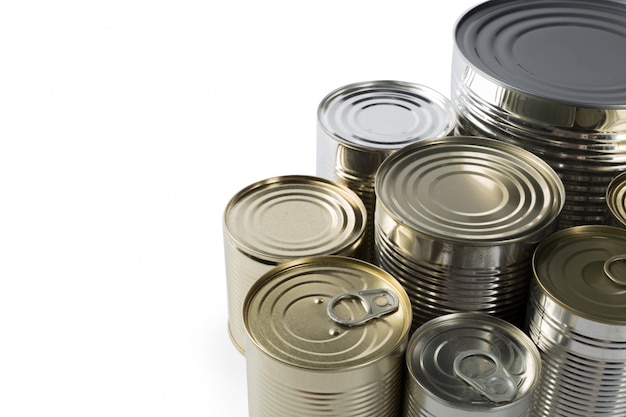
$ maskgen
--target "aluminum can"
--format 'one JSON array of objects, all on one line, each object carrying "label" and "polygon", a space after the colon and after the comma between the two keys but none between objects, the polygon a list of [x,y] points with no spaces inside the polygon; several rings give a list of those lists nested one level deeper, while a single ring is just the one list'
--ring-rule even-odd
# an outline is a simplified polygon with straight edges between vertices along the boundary
[{"label": "aluminum can", "polygon": [[626,171],[616,176],[610,181],[606,193],[607,215],[605,224],[607,225],[626,228]]},{"label": "aluminum can", "polygon": [[626,229],[604,225],[585,225],[560,230],[542,242],[537,248],[533,258],[533,273],[526,327],[529,335],[541,353],[543,369],[534,407],[534,416],[626,416]]},{"label": "aluminum can", "polygon": [[229,318],[229,333],[235,346],[244,354],[244,329],[242,313],[243,301],[248,290],[260,276],[276,265],[297,258],[320,255],[340,255],[360,257],[362,253],[367,213],[361,200],[354,192],[346,187],[323,178],[304,175],[289,175],[270,178],[253,183],[235,194],[226,206],[223,227]]},{"label": "aluminum can", "polygon": [[523,326],[531,271],[531,257],[538,243],[554,232],[564,199],[563,185],[555,171],[535,155],[521,148],[492,139],[476,137],[455,136],[429,140],[407,146],[392,155],[382,163],[376,178],[375,242],[378,264],[401,282],[412,300],[414,328],[437,316],[456,312],[475,311],[491,314]]},{"label": "aluminum can", "polygon": [[373,236],[373,212],[375,207],[374,176],[381,162],[394,151],[404,146],[424,139],[447,136],[453,132],[456,124],[456,114],[450,100],[438,92],[426,86],[414,83],[390,80],[380,80],[354,83],[335,89],[322,99],[318,107],[317,116],[317,139],[316,174],[347,186],[358,194],[366,206],[369,221],[367,227],[365,240],[369,243],[366,260],[370,261],[374,260]]},{"label": "aluminum can", "polygon": [[524,1],[493,0],[484,2],[464,13],[455,24],[451,82],[451,99],[458,115],[456,134],[474,135],[495,138],[524,148],[543,158],[560,175],[566,190],[566,199],[559,221],[559,228],[588,224],[602,224],[605,216],[605,194],[608,183],[616,175],[626,169],[626,54],[615,52],[626,50],[626,2],[612,0],[586,1],[582,0]]},{"label": "aluminum can", "polygon": [[402,417],[457,417],[476,416],[511,417],[530,416],[535,395],[541,372],[541,361],[539,351],[527,335],[517,327],[505,321],[483,313],[464,312],[445,315],[431,320],[418,328],[411,336],[406,353],[407,372]]},{"label": "aluminum can", "polygon": [[404,378],[404,360],[411,319],[410,303],[402,286],[390,275],[375,265],[353,258],[338,256],[325,256],[299,259],[282,264],[269,271],[251,288],[244,302],[244,317],[246,332],[246,361],[249,413],[250,417],[336,417],[395,417],[400,413]]}]

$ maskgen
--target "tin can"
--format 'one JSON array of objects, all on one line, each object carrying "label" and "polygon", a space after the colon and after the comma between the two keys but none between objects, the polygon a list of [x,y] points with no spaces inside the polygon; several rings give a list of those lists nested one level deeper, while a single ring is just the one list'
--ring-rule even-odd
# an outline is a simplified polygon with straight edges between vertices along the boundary
[{"label": "tin can", "polygon": [[372,264],[353,258],[338,256],[323,256],[299,259],[282,264],[267,272],[250,290],[244,302],[244,318],[246,333],[246,359],[249,411],[250,417],[320,417],[324,416],[361,417],[396,417],[400,411],[404,377],[404,354],[408,340],[411,318],[410,303],[402,286],[389,274]]},{"label": "tin can", "polygon": [[541,373],[541,361],[539,351],[528,336],[518,328],[505,321],[483,313],[464,312],[446,315],[433,319],[421,326],[412,334],[406,351],[407,381],[402,417],[500,416],[505,417],[530,416],[535,394]]},{"label": "tin can", "polygon": [[609,183],[606,193],[607,214],[605,224],[607,225],[626,228],[626,172],[623,172],[612,179]]},{"label": "tin can", "polygon": [[398,279],[406,289],[412,302],[415,327],[440,315],[466,311],[476,311],[491,314],[520,325],[524,322],[531,268],[531,258],[537,244],[556,230],[557,220],[564,201],[564,187],[552,168],[535,155],[518,147],[487,138],[457,136],[429,140],[406,146],[382,162],[376,178],[375,242],[378,264]]},{"label": "tin can", "polygon": [[389,80],[380,80],[354,83],[335,89],[322,99],[318,107],[317,116],[317,149],[316,174],[347,186],[358,194],[364,202],[369,216],[365,240],[369,243],[366,260],[370,261],[374,260],[373,235],[373,213],[375,206],[374,177],[381,162],[394,151],[404,146],[424,139],[447,136],[452,133],[456,124],[456,114],[450,100],[435,90],[420,84]]},{"label": "tin can", "polygon": [[242,313],[243,301],[248,290],[261,275],[278,264],[302,257],[321,255],[340,255],[361,257],[367,214],[363,203],[355,193],[346,187],[323,178],[303,175],[290,175],[270,178],[253,183],[235,194],[226,206],[223,227],[229,314],[229,332],[236,347],[244,353],[244,329]]},{"label": "tin can", "polygon": [[541,157],[561,176],[566,190],[566,200],[559,221],[559,228],[588,224],[602,224],[604,220],[606,187],[611,178],[626,169],[626,55],[614,52],[626,50],[626,5],[623,1],[603,0],[591,2],[582,0],[558,0],[546,2],[542,0],[516,1],[491,0],[484,2],[469,10],[458,19],[454,29],[451,99],[459,116],[456,133],[489,137],[522,147]]},{"label": "tin can", "polygon": [[542,377],[536,398],[534,416],[577,416],[584,417],[604,415],[619,416],[626,415],[626,229],[602,225],[584,225],[561,230],[544,240],[537,248],[533,258],[533,279],[530,292],[527,328],[529,335],[541,353],[543,366]]}]

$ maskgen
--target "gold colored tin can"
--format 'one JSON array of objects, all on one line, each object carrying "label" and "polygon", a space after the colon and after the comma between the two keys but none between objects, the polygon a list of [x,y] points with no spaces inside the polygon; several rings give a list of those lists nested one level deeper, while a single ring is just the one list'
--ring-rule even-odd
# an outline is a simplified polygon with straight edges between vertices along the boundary
[{"label": "gold colored tin can", "polygon": [[367,214],[363,203],[353,191],[346,187],[323,178],[301,175],[268,178],[250,185],[233,196],[225,209],[223,230],[229,313],[229,330],[233,343],[243,353],[244,329],[242,315],[243,300],[248,290],[260,276],[278,264],[302,257],[322,255],[341,255],[358,257],[361,252]]},{"label": "gold colored tin can", "polygon": [[246,332],[246,357],[249,411],[250,417],[322,417],[326,416],[359,417],[396,417],[400,411],[403,388],[404,358],[411,321],[411,305],[406,293],[400,284],[389,274],[372,264],[353,258],[338,256],[323,256],[299,259],[282,264],[267,272],[249,291],[244,303],[244,320]]},{"label": "gold colored tin can", "polygon": [[624,172],[614,177],[609,183],[606,194],[607,213],[605,223],[607,225],[626,228],[626,172]]}]

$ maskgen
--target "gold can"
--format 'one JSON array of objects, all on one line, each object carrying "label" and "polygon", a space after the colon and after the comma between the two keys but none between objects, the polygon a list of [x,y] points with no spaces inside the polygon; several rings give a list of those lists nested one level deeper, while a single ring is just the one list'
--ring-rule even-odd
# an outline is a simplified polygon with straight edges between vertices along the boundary
[{"label": "gold can", "polygon": [[404,288],[390,275],[375,265],[354,258],[339,256],[323,256],[299,259],[278,266],[267,273],[251,288],[244,302],[244,318],[246,333],[246,357],[249,411],[250,417],[320,417],[324,416],[361,417],[396,417],[401,410],[404,372],[404,358],[412,316],[410,302]]},{"label": "gold can", "polygon": [[349,188],[319,177],[302,175],[293,175],[269,178],[249,185],[232,197],[225,210],[223,228],[229,314],[229,330],[233,343],[243,354],[244,329],[242,315],[243,300],[248,290],[257,279],[271,268],[289,260],[310,256],[331,255],[360,256],[366,223],[366,209],[359,197]]}]

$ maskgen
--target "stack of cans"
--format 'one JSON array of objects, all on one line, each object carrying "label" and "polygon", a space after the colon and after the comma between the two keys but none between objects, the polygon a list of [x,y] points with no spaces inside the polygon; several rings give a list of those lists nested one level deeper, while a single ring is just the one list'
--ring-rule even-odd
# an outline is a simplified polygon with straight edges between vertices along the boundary
[{"label": "stack of cans", "polygon": [[623,1],[544,0],[510,1],[493,0],[480,4],[464,14],[455,25],[452,70],[452,100],[459,115],[457,134],[487,136],[520,146],[540,156],[558,172],[566,188],[566,200],[560,219],[560,228],[586,224],[602,224],[605,216],[605,194],[607,185],[614,176],[626,169],[626,8]]},{"label": "stack of cans", "polygon": [[245,333],[242,314],[243,301],[249,289],[262,275],[273,267],[293,259],[319,255],[341,255],[359,257],[362,252],[367,212],[363,204],[356,194],[348,188],[319,177],[302,175],[289,175],[269,178],[253,183],[236,193],[226,205],[223,222],[224,244],[229,312],[229,329],[232,341],[243,354]]},{"label": "stack of cans", "polygon": [[402,283],[412,300],[415,328],[436,316],[463,311],[475,311],[492,314],[517,324],[523,324],[530,281],[531,256],[538,243],[555,231],[557,218],[564,202],[563,185],[553,169],[535,155],[518,147],[487,138],[456,136],[429,140],[407,146],[387,158],[381,165],[376,178],[375,242],[378,264]]},{"label": "stack of cans", "polygon": [[[415,83],[390,80],[382,80],[354,83],[335,89],[322,99],[318,106],[317,119],[317,155],[316,174],[346,186],[356,192],[365,204],[369,220],[366,230],[366,242],[373,242],[373,215],[375,207],[374,179],[376,171],[383,160],[396,150],[423,139],[447,136],[452,133],[456,125],[456,114],[450,100],[431,88]],[[367,248],[366,257],[369,261],[374,261],[374,247],[370,244]]]},{"label": "stack of cans", "polygon": [[533,261],[534,278],[532,283],[527,324],[529,335],[540,351],[542,357],[543,369],[533,413],[537,417],[574,416],[584,417],[605,415],[626,416],[626,229],[601,225],[586,225],[561,230],[543,241],[536,250]]}]

